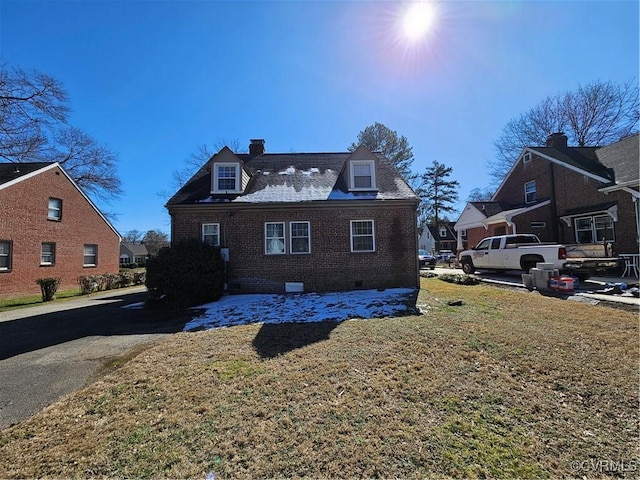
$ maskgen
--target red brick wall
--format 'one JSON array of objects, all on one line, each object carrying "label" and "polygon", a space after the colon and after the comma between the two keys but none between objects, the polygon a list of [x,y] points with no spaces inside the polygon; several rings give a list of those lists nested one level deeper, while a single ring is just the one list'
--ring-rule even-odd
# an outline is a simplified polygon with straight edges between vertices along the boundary
[{"label": "red brick wall", "polygon": [[[556,213],[552,207],[542,207],[514,218],[518,233],[535,233],[544,241],[572,244],[576,242],[573,224],[569,227],[559,218],[571,209],[615,202],[618,208],[618,221],[614,225],[616,240],[613,248],[618,253],[637,252],[635,211],[631,195],[624,192],[615,192],[607,194],[598,191],[604,184],[582,174],[535,156],[530,162],[518,164],[507,181],[503,186],[495,200],[514,206],[524,206],[524,183],[531,180],[536,180],[537,196],[538,200],[550,198],[555,194]],[[531,229],[531,221],[541,221],[547,224],[544,229]],[[552,189],[552,177],[556,188]]]},{"label": "red brick wall", "polygon": [[[365,205],[352,207],[347,205],[329,207],[249,208],[226,209],[215,206],[204,205],[186,210],[173,209],[172,214],[172,241],[190,238],[201,238],[201,223],[220,223],[222,246],[229,248],[228,280],[231,291],[244,292],[278,293],[283,291],[285,282],[303,282],[305,291],[341,291],[359,288],[367,289],[404,287],[418,288],[416,206],[403,204],[399,206],[388,202],[383,206]],[[310,221],[311,237],[311,254],[265,255],[264,222],[287,222],[291,221]],[[350,220],[370,220],[374,220],[376,252],[370,253],[352,253],[350,241]]]},{"label": "red brick wall", "polygon": [[[119,238],[92,207],[58,167],[54,167],[30,178],[0,190],[0,240],[12,241],[12,267],[10,271],[0,271],[0,298],[40,293],[40,287],[35,283],[38,278],[61,277],[60,290],[78,289],[78,276],[119,271]],[[40,266],[41,242],[51,242],[56,244],[55,266]],[[83,244],[98,244],[98,265],[94,267],[83,267]],[[62,221],[52,221],[47,219],[49,197],[62,199]]]}]

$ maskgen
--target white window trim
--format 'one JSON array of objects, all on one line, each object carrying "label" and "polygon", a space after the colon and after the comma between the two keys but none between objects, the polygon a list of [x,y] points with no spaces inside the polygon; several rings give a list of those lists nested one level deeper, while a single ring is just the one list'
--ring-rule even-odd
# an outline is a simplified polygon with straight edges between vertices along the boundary
[{"label": "white window trim", "polygon": [[[55,265],[56,255],[56,244],[53,242],[42,242],[41,245],[41,252],[40,265],[43,266],[50,266]],[[52,261],[48,262],[43,261],[43,247],[45,244],[48,245],[52,245],[51,256],[51,260]]]},{"label": "white window trim", "polygon": [[[524,194],[525,204],[529,205],[535,203],[537,199],[537,187],[536,182],[534,179],[524,183]],[[528,199],[527,185],[530,185],[533,184],[534,188],[533,192],[528,192],[534,194],[534,199],[530,201]]]},{"label": "white window trim", "polygon": [[[241,179],[240,164],[232,162],[219,162],[213,164],[213,178],[212,193],[237,193],[241,192]],[[230,189],[222,190],[218,189],[218,167],[233,167],[235,170],[235,189]]]},{"label": "white window trim", "polygon": [[[86,267],[94,267],[98,265],[98,245],[96,244],[84,244],[83,247],[83,266]],[[94,255],[90,255],[94,257],[94,262],[92,263],[86,263],[86,257],[88,256],[86,253],[86,247],[94,247]]]},{"label": "white window trim", "polygon": [[0,243],[4,243],[8,245],[8,253],[1,256],[6,257],[7,257],[7,266],[5,267],[0,266],[0,271],[7,272],[5,271],[10,271],[12,266],[12,242],[8,240],[0,240]]},{"label": "white window trim", "polygon": [[[363,219],[359,220],[350,220],[350,247],[352,253],[370,253],[376,251],[375,230],[375,223],[373,219]],[[372,231],[371,235],[372,239],[372,250],[354,250],[354,237],[366,236],[364,235],[358,235],[354,236],[353,231],[353,225],[357,222],[371,222]],[[365,235],[368,237],[370,235]]]},{"label": "white window trim", "polygon": [[[311,227],[309,221],[289,221],[289,250],[290,254],[295,255],[305,255],[311,253]],[[308,251],[300,252],[293,252],[293,242],[294,238],[293,233],[293,224],[307,224],[307,237],[294,237],[297,238],[306,238],[308,241]]]},{"label": "white window trim", "polygon": [[[61,221],[62,209],[62,199],[57,198],[53,197],[49,197],[48,201],[47,218],[48,220],[57,221]],[[53,211],[57,212],[57,216],[51,216],[49,213],[50,210],[55,210]],[[58,203],[58,206],[56,206],[52,208],[51,204],[52,200]]]},{"label": "white window trim", "polygon": [[525,152],[523,156],[523,163],[527,163],[531,161],[532,160],[532,156],[531,152]]},{"label": "white window trim", "polygon": [[[203,223],[201,227],[201,241],[206,244],[205,235],[205,226],[216,226],[217,228],[217,241],[210,245],[212,245],[216,247],[219,247],[221,242],[220,241],[220,224],[218,223]],[[209,234],[208,236],[214,236],[210,234]]]},{"label": "white window trim", "polygon": [[[606,213],[593,213],[595,214],[579,216],[574,217],[573,221],[575,240],[576,244],[580,244],[578,231],[591,231],[592,241],[586,243],[598,243],[603,241],[597,238],[598,229],[596,227],[596,218],[601,217],[609,217],[611,221],[611,226],[613,235],[613,239],[605,240],[608,242],[615,242],[616,235],[615,224],[616,223],[611,216]],[[590,218],[590,230],[584,229],[578,230],[578,221],[586,218]]]},{"label": "white window trim", "polygon": [[[284,255],[287,253],[286,248],[287,243],[286,240],[286,222],[265,222],[264,227],[264,249],[265,255]],[[283,237],[267,237],[267,225],[282,225]],[[281,239],[283,243],[283,251],[279,252],[270,252],[268,247],[268,243],[269,239]]]},{"label": "white window trim", "polygon": [[[368,191],[377,190],[376,175],[376,166],[374,160],[351,160],[349,168],[350,178],[350,190],[355,191]],[[355,187],[355,165],[370,165],[371,169],[371,187]]]}]

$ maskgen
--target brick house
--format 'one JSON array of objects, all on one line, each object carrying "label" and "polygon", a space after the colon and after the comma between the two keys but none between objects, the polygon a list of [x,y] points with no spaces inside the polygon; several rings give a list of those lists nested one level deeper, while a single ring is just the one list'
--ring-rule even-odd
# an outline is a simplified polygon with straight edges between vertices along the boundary
[{"label": "brick house", "polygon": [[40,278],[57,277],[61,279],[59,290],[78,288],[77,277],[97,273],[118,272],[118,262],[120,235],[94,204],[82,191],[58,163],[20,163],[0,164],[0,269],[0,298],[40,293],[40,288],[35,281]]},{"label": "brick house", "polygon": [[171,219],[171,238],[174,243],[183,239],[198,238],[220,247],[226,260],[228,290],[232,292],[278,293],[288,291],[338,291],[400,287],[419,288],[419,276],[416,213],[419,199],[388,160],[361,147],[350,153],[264,153],[264,140],[252,140],[248,154],[235,154],[226,146],[213,157],[166,203]]},{"label": "brick house", "polygon": [[509,233],[535,233],[543,241],[570,244],[611,243],[614,253],[638,253],[640,178],[638,134],[631,136],[605,147],[568,147],[565,134],[557,133],[549,136],[545,147],[526,147],[489,202],[471,202],[467,204],[455,225],[458,236],[458,250],[474,246],[484,237]]}]

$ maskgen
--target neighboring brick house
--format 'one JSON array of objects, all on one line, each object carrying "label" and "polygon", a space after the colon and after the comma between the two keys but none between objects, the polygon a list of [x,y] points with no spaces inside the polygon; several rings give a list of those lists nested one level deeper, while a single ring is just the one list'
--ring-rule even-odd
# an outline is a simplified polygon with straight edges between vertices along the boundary
[{"label": "neighboring brick house", "polygon": [[41,288],[35,283],[38,278],[60,277],[60,290],[77,288],[79,276],[97,273],[118,272],[118,258],[120,235],[105,217],[58,163],[0,163],[0,261],[0,298],[39,293]]},{"label": "neighboring brick house", "polygon": [[127,242],[122,242],[120,245],[120,265],[129,265],[135,263],[139,265],[145,265],[149,255],[146,245]]},{"label": "neighboring brick house", "polygon": [[172,243],[185,239],[198,238],[221,247],[226,261],[228,287],[231,292],[337,291],[401,287],[419,288],[419,276],[416,213],[419,199],[388,160],[361,147],[350,153],[294,153],[274,154],[264,153],[264,140],[251,140],[249,154],[235,154],[226,146],[210,159],[167,203],[171,221]]},{"label": "neighboring brick house", "polygon": [[549,136],[545,147],[526,147],[489,202],[469,202],[454,226],[458,234],[458,251],[466,247],[462,238],[465,233],[469,247],[476,245],[483,237],[508,233],[536,233],[542,241],[570,244],[610,243],[615,253],[638,253],[638,223],[640,178],[638,134],[631,136],[605,147],[567,147],[567,136],[559,132]]}]

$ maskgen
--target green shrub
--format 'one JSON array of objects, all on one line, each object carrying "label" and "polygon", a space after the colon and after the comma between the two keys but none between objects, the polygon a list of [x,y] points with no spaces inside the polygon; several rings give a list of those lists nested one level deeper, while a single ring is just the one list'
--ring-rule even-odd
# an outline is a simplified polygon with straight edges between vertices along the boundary
[{"label": "green shrub", "polygon": [[155,257],[149,258],[146,271],[146,283],[152,302],[162,301],[172,308],[176,309],[198,305],[216,300],[223,294],[224,276],[224,266],[219,248],[210,245],[197,240],[186,240],[169,247],[162,248]]},{"label": "green shrub", "polygon": [[43,303],[54,300],[58,287],[60,283],[60,278],[41,278],[36,280],[36,283],[40,285]]}]

